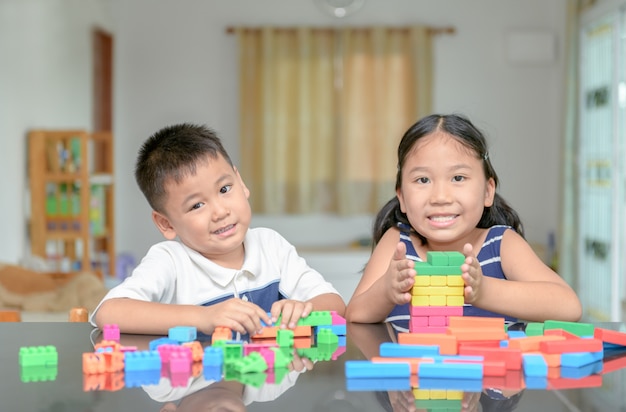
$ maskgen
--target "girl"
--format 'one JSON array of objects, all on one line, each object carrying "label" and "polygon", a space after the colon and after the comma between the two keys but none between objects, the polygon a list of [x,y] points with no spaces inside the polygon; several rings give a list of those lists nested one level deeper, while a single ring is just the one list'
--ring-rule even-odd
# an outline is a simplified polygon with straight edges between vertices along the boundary
[{"label": "girl", "polygon": [[460,251],[466,256],[461,268],[464,282],[464,315],[505,317],[508,322],[553,320],[579,321],[582,311],[579,299],[565,281],[541,261],[524,239],[521,222],[517,214],[496,192],[498,178],[490,160],[484,136],[469,120],[459,115],[435,115],[426,116],[407,130],[398,147],[398,166],[395,197],[386,204],[376,216],[373,233],[374,250],[346,310],[346,319],[355,322],[408,321],[411,295],[415,274],[414,261],[425,259],[427,251]]}]

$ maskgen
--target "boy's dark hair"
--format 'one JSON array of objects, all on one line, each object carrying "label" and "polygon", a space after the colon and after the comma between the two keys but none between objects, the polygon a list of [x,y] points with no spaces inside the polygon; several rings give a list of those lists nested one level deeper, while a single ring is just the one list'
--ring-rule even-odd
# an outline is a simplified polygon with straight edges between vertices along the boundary
[{"label": "boy's dark hair", "polygon": [[[400,188],[402,183],[402,171],[406,158],[420,138],[427,136],[436,131],[440,131],[450,135],[476,154],[482,161],[486,179],[493,178],[497,189],[498,178],[489,157],[487,143],[483,134],[466,118],[461,115],[452,114],[448,115],[433,114],[423,118],[409,128],[403,136],[398,148],[398,162],[396,182],[396,190]],[[517,212],[511,208],[505,200],[496,192],[494,198],[493,206],[485,208],[477,227],[482,228],[488,228],[494,225],[507,225],[513,227],[520,235],[524,237],[522,224]],[[386,231],[400,222],[410,226],[407,216],[401,211],[398,198],[394,197],[385,204],[376,216],[373,227],[373,245],[377,244]],[[420,234],[414,231],[424,245],[427,240]]]},{"label": "boy's dark hair", "polygon": [[136,162],[135,171],[135,178],[138,185],[153,210],[163,213],[166,196],[165,185],[170,180],[178,183],[186,176],[195,174],[197,165],[207,161],[207,155],[215,159],[220,155],[232,166],[232,161],[215,132],[206,126],[187,123],[165,126],[147,139],[140,148]]}]

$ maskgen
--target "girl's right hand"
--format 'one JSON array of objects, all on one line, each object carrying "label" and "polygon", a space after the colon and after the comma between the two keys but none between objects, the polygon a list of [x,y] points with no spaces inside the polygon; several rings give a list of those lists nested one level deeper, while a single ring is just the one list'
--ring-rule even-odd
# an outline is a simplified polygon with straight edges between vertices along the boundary
[{"label": "girl's right hand", "polygon": [[386,284],[386,291],[389,301],[397,305],[405,304],[411,301],[412,295],[411,291],[415,281],[416,272],[414,268],[414,262],[406,258],[406,245],[402,242],[398,242],[389,266],[385,274]]}]

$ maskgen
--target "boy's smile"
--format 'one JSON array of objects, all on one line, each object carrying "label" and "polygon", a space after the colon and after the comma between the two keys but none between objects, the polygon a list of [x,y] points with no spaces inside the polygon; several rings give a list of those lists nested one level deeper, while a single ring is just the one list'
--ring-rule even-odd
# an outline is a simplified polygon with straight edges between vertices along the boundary
[{"label": "boy's smile", "polygon": [[237,269],[243,264],[244,254],[243,242],[251,220],[251,209],[248,201],[249,193],[238,172],[221,156],[214,158],[207,156],[207,160],[196,164],[194,173],[185,174],[178,183],[171,179],[166,185],[167,199],[165,203],[165,213],[153,212],[153,220],[165,238],[172,240],[177,237],[187,246],[193,249],[220,266]]},{"label": "boy's smile", "polygon": [[437,132],[418,141],[407,157],[402,172],[402,186],[397,192],[402,211],[406,214],[413,228],[428,240],[429,247],[436,248],[438,244],[446,250],[460,250],[465,242],[473,243],[473,232],[481,218],[484,208],[492,205],[495,192],[495,183],[492,179],[486,180],[481,159],[457,140],[444,133]]}]

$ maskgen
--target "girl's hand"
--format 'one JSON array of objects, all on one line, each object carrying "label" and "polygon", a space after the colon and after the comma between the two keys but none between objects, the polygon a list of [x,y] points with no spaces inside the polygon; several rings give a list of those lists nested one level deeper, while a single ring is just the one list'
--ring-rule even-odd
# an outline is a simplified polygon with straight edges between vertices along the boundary
[{"label": "girl's hand", "polygon": [[466,258],[464,263],[461,267],[462,275],[465,284],[464,295],[465,302],[472,304],[479,300],[483,275],[479,262],[473,252],[473,248],[471,244],[468,243],[463,246],[463,253]]},{"label": "girl's hand", "polygon": [[300,319],[309,315],[313,309],[313,304],[310,302],[304,302],[300,301],[283,299],[275,302],[272,306],[270,311],[272,318],[271,320],[273,325],[281,316],[281,323],[279,326],[284,329],[286,328],[293,329],[297,326],[297,323]]},{"label": "girl's hand", "polygon": [[416,273],[414,267],[414,262],[406,258],[406,245],[402,242],[398,242],[388,269],[384,276],[386,280],[386,291],[389,301],[397,305],[405,304],[411,301],[412,296],[411,291],[414,285]]}]

